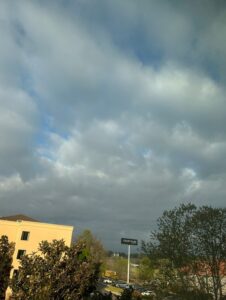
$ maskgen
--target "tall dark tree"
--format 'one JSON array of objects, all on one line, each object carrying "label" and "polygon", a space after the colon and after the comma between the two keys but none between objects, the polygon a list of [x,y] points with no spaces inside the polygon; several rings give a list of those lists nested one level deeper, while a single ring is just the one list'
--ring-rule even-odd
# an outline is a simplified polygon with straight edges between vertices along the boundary
[{"label": "tall dark tree", "polygon": [[88,252],[85,244],[81,242],[76,243],[70,247],[65,246],[64,242],[55,240],[51,243],[44,241],[40,244],[39,253],[34,253],[31,255],[25,255],[21,261],[21,266],[19,269],[18,278],[13,279],[12,284],[13,296],[19,300],[26,300],[30,299],[35,300],[40,300],[44,299],[55,300],[66,299],[64,300],[75,299],[79,300],[82,299],[95,289],[95,287],[98,277],[99,267],[99,263],[93,260],[92,256]]},{"label": "tall dark tree", "polygon": [[[171,269],[177,272],[175,278],[180,278],[181,290],[186,289],[188,283],[194,286],[196,280],[196,286],[203,290],[207,293],[211,292],[214,296],[215,300],[221,299],[222,295],[222,270],[223,264],[226,259],[226,209],[207,207],[196,208],[192,203],[187,205],[182,205],[175,209],[164,212],[157,222],[158,229],[151,234],[151,238],[149,242],[143,242],[143,251],[152,259],[164,258],[169,260]],[[171,277],[175,272],[168,272]],[[193,283],[191,282],[191,278],[195,279]],[[196,276],[190,276],[191,274]]]},{"label": "tall dark tree", "polygon": [[187,205],[182,205],[178,208],[174,208],[173,210],[165,211],[161,217],[157,221],[157,225],[158,229],[151,233],[150,240],[149,242],[142,242],[142,249],[151,259],[156,258],[164,258],[169,259],[174,267],[181,267],[186,266],[191,257],[192,251],[190,247],[190,237],[192,233],[192,227],[190,221],[195,213],[197,208],[191,204]]},{"label": "tall dark tree", "polygon": [[87,229],[83,231],[81,235],[78,236],[77,241],[78,242],[83,243],[85,244],[88,251],[93,258],[95,260],[98,262],[102,261],[105,257],[106,256],[106,252],[100,240],[99,240],[94,236],[90,230]]},{"label": "tall dark tree", "polygon": [[[183,205],[168,211],[164,211],[162,216],[157,221],[157,230],[151,233],[151,237],[148,243],[143,242],[142,245],[143,251],[148,255],[151,260],[156,262],[156,266],[160,271],[159,275],[161,275],[162,280],[162,289],[165,289],[167,286],[173,290],[178,289],[187,290],[189,282],[182,270],[190,264],[193,250],[190,246],[190,237],[192,234],[192,227],[190,222],[196,211],[196,207],[191,204]],[[162,264],[163,260],[165,264]]]},{"label": "tall dark tree", "polygon": [[4,300],[5,298],[5,293],[9,283],[10,272],[12,268],[12,258],[14,251],[14,244],[9,242],[7,236],[3,235],[0,239],[0,300]]},{"label": "tall dark tree", "polygon": [[192,238],[194,251],[198,259],[198,264],[199,268],[202,268],[202,272],[206,271],[207,275],[210,275],[211,277],[212,284],[211,284],[215,299],[221,299],[223,295],[222,294],[222,279],[224,276],[225,269],[226,267],[225,263],[226,257],[226,209],[222,209],[203,206],[198,210],[194,216],[192,221],[193,225],[193,231]]}]

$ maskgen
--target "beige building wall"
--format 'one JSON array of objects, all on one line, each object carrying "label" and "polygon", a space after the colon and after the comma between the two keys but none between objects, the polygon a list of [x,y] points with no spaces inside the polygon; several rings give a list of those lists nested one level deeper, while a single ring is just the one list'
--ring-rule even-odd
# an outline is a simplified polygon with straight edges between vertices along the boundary
[{"label": "beige building wall", "polygon": [[[30,254],[38,249],[39,244],[42,240],[46,240],[50,242],[55,239],[60,240],[58,239],[63,239],[66,245],[70,246],[72,237],[73,227],[71,226],[58,225],[45,223],[24,221],[23,220],[19,221],[14,221],[0,220],[0,236],[4,235],[8,236],[10,242],[15,242],[15,250],[13,258],[13,265],[14,269],[19,267],[19,262],[21,262],[17,259],[18,251],[24,249],[26,254]],[[28,232],[28,240],[22,240],[22,232]]]},{"label": "beige building wall", "polygon": [[[46,239],[49,243],[55,239],[58,240],[63,239],[66,245],[70,246],[72,239],[73,227],[69,226],[53,224],[37,222],[20,220],[15,221],[3,220],[0,219],[0,236],[7,235],[10,242],[15,242],[15,251],[13,257],[13,268],[11,272],[11,277],[15,269],[18,269],[20,263],[20,259],[18,259],[18,254],[24,251],[25,254],[30,254],[37,251],[40,242]],[[9,291],[6,292],[9,294]]]}]

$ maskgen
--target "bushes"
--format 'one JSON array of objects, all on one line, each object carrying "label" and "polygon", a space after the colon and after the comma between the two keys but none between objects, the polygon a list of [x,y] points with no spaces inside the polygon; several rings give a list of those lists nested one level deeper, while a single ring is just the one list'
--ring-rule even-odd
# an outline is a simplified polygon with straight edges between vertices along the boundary
[{"label": "bushes", "polygon": [[84,243],[80,242],[70,247],[65,246],[63,239],[59,241],[55,240],[51,243],[44,241],[40,243],[39,254],[26,255],[22,257],[21,264],[17,278],[13,278],[11,285],[14,297],[18,300],[47,300],[63,300],[75,299],[79,300],[88,295],[95,289],[100,266],[98,262],[94,261],[92,256],[87,249]]}]

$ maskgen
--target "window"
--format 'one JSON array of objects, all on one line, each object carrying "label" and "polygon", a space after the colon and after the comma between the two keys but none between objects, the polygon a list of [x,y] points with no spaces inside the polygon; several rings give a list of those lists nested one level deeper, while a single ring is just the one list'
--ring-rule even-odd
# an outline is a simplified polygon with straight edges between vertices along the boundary
[{"label": "window", "polygon": [[27,231],[23,231],[21,236],[21,240],[28,240],[29,239],[29,235],[31,233]]},{"label": "window", "polygon": [[25,256],[26,250],[18,250],[17,257],[17,259],[21,259],[21,258],[24,254]]}]

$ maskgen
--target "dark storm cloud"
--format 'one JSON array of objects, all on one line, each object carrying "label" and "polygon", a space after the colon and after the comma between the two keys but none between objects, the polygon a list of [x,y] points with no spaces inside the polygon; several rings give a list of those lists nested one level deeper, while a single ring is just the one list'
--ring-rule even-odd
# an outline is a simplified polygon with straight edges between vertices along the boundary
[{"label": "dark storm cloud", "polygon": [[54,1],[12,1],[1,1],[0,18],[0,35],[4,45],[0,50],[0,102],[1,106],[0,115],[0,193],[1,215],[24,213],[44,221],[71,224],[81,230],[89,227],[109,248],[118,249],[121,236],[145,238],[162,211],[184,202],[191,201],[200,204],[224,205],[226,191],[224,186],[226,141],[225,79],[226,25],[225,19],[226,9],[224,2],[204,1],[143,1],[141,6],[137,1]]}]

